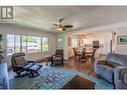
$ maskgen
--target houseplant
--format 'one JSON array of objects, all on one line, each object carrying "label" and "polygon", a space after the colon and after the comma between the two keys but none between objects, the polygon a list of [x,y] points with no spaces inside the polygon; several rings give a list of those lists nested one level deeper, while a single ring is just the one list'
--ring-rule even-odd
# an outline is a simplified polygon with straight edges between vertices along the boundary
[{"label": "houseplant", "polygon": [[4,58],[4,54],[5,50],[2,48],[2,44],[3,38],[2,39],[3,35],[1,33],[0,36],[0,65],[1,63]]}]

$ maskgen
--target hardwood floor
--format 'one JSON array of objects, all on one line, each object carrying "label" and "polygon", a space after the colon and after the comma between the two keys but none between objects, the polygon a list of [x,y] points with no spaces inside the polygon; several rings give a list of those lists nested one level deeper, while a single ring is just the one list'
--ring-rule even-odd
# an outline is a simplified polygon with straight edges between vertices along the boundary
[{"label": "hardwood floor", "polygon": [[78,71],[89,75],[94,77],[98,78],[95,72],[94,71],[94,63],[90,62],[92,61],[90,60],[86,62],[84,61],[80,62],[79,60],[74,60],[73,56],[72,58],[69,59],[64,65],[64,66]]}]

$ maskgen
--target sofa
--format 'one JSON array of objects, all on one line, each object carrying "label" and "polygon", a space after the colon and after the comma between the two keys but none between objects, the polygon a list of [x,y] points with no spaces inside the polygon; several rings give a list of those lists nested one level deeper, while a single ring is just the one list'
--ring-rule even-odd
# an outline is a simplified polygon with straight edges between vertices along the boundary
[{"label": "sofa", "polygon": [[5,63],[1,64],[0,65],[0,89],[9,89],[9,85],[8,72],[7,64]]},{"label": "sofa", "polygon": [[102,77],[108,81],[109,82],[115,85],[113,86],[117,89],[127,89],[127,55],[117,54],[109,53],[106,58],[106,60],[100,60],[95,62],[95,66],[94,66],[96,74]]}]

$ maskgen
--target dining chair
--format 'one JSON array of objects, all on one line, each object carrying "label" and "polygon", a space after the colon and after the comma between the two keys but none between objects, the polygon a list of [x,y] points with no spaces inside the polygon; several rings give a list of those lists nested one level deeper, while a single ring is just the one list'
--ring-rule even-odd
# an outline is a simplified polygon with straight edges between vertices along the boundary
[{"label": "dining chair", "polygon": [[93,52],[90,54],[86,54],[86,58],[89,59],[91,59],[92,63],[96,62],[95,61],[95,60],[94,56],[97,49],[93,49]]},{"label": "dining chair", "polygon": [[82,54],[78,52],[77,53],[77,48],[73,48],[74,54],[74,59],[75,59],[79,58],[79,60]]},{"label": "dining chair", "polygon": [[86,52],[87,51],[83,50],[81,56],[79,60],[81,61],[84,60],[86,62],[87,61]]}]

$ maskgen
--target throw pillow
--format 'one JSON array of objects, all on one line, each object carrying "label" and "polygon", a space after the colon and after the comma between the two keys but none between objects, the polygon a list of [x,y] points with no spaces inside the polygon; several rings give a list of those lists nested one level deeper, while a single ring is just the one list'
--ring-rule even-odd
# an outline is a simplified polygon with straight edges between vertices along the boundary
[{"label": "throw pillow", "polygon": [[26,59],[22,56],[23,57],[17,57],[16,56],[15,61],[17,65],[22,65],[27,64],[27,63]]}]

